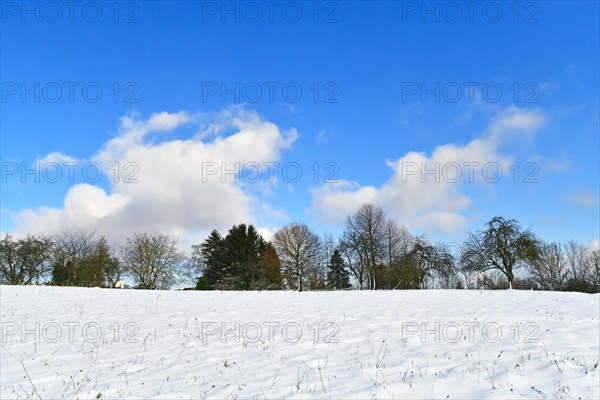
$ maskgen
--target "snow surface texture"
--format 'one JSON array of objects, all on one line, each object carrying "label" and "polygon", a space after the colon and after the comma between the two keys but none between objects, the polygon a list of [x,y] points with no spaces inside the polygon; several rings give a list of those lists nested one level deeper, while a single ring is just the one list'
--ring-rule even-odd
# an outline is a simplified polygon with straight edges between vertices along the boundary
[{"label": "snow surface texture", "polygon": [[0,398],[182,398],[191,399],[214,398],[324,398],[451,398],[600,398],[599,353],[599,295],[525,291],[448,291],[252,292],[183,292],[0,286],[2,334]]}]

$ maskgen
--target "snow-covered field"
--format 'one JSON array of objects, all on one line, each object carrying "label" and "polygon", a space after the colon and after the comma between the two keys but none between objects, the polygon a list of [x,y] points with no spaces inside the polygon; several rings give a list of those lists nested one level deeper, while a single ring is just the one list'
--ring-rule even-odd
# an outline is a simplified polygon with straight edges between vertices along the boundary
[{"label": "snow-covered field", "polygon": [[190,399],[213,398],[349,398],[600,398],[599,354],[600,350],[599,295],[524,291],[447,291],[253,292],[182,292],[4,286],[0,288],[2,333],[0,398],[183,398]]}]

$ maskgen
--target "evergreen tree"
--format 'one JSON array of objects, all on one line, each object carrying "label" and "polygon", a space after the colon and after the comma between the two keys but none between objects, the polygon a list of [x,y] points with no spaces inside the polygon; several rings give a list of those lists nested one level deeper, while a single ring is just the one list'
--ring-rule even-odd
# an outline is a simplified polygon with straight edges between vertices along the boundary
[{"label": "evergreen tree", "polygon": [[252,283],[260,280],[260,256],[265,250],[267,246],[265,241],[252,225],[239,224],[241,225],[235,225],[229,230],[228,234],[224,240],[224,247],[226,252],[227,266],[227,275],[231,277],[237,277],[241,286],[236,289],[249,289]]},{"label": "evergreen tree", "polygon": [[328,267],[327,278],[327,285],[329,289],[345,289],[350,287],[349,277],[349,273],[346,268],[345,263],[338,249],[336,249],[333,253],[330,259]]},{"label": "evergreen tree", "polygon": [[53,263],[52,276],[52,284],[59,286],[67,286],[73,283],[73,261],[67,261],[64,265],[61,261],[57,261]]},{"label": "evergreen tree", "polygon": [[193,246],[193,253],[192,260],[201,265],[202,276],[206,282],[206,285],[209,289],[227,276],[227,261],[225,255],[224,241],[218,231],[213,230],[207,239],[200,245]]},{"label": "evergreen tree", "polygon": [[224,239],[215,229],[201,245],[193,246],[193,261],[200,264],[203,276],[209,289],[234,290],[243,290],[248,289],[259,280],[264,272],[261,263],[261,256],[267,249],[267,244],[262,237],[252,225],[240,224],[232,227]]},{"label": "evergreen tree", "polygon": [[77,277],[78,285],[87,287],[98,286],[104,286],[113,287],[120,278],[123,271],[122,266],[117,258],[112,255],[108,242],[104,236],[101,236],[95,244],[94,250],[88,256],[81,260],[81,265]]},{"label": "evergreen tree", "polygon": [[201,276],[198,280],[195,290],[207,290],[208,288],[207,281],[205,277],[203,276]]},{"label": "evergreen tree", "polygon": [[96,260],[102,267],[102,274],[105,286],[108,287],[113,288],[126,272],[125,267],[120,261],[117,255],[113,254],[106,238],[102,236],[97,244],[94,256]]},{"label": "evergreen tree", "polygon": [[84,287],[98,287],[102,286],[104,281],[102,265],[101,255],[96,255],[94,254],[80,260],[76,276],[76,285]]}]

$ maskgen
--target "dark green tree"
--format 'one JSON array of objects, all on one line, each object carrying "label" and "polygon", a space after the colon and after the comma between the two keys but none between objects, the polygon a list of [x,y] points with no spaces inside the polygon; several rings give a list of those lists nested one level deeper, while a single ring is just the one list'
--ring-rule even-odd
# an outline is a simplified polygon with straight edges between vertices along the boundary
[{"label": "dark green tree", "polygon": [[252,283],[260,280],[260,256],[266,249],[267,245],[263,238],[252,225],[241,224],[239,225],[234,225],[229,231],[224,240],[224,249],[226,253],[227,264],[227,272],[230,277],[238,277],[241,285],[238,289],[249,289]]},{"label": "dark green tree", "polygon": [[226,258],[223,238],[217,230],[213,230],[209,236],[202,244],[192,246],[192,262],[199,266],[199,269],[202,274],[202,278],[206,281],[207,288],[210,288],[223,279],[227,277],[227,270],[228,264]]},{"label": "dark green tree", "polygon": [[198,280],[197,284],[196,285],[195,290],[207,290],[208,288],[208,286],[206,278],[203,276],[201,276]]},{"label": "dark green tree", "polygon": [[345,263],[338,249],[335,249],[329,261],[328,267],[327,278],[327,285],[328,289],[345,289],[351,287],[350,283],[349,274],[348,270],[346,268]]},{"label": "dark green tree", "polygon": [[224,238],[214,229],[207,239],[200,245],[193,246],[193,260],[201,265],[202,274],[209,289],[236,290],[247,290],[256,282],[260,280],[264,271],[261,262],[261,256],[267,249],[267,244],[262,237],[252,225],[240,224],[232,227]]},{"label": "dark green tree", "polygon": [[67,286],[73,283],[73,272],[74,268],[73,266],[73,262],[69,260],[65,263],[59,261],[53,262],[52,277],[52,284],[58,286]]}]

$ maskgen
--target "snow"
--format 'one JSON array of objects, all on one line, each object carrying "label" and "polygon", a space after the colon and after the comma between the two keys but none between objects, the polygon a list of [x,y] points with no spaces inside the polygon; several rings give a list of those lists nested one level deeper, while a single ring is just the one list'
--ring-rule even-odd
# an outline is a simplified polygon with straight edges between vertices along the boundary
[{"label": "snow", "polygon": [[2,332],[0,398],[192,398],[321,398],[325,399],[384,398],[600,398],[599,353],[599,295],[526,291],[426,290],[422,291],[254,292],[141,291],[134,290],[1,286],[0,291]]}]

